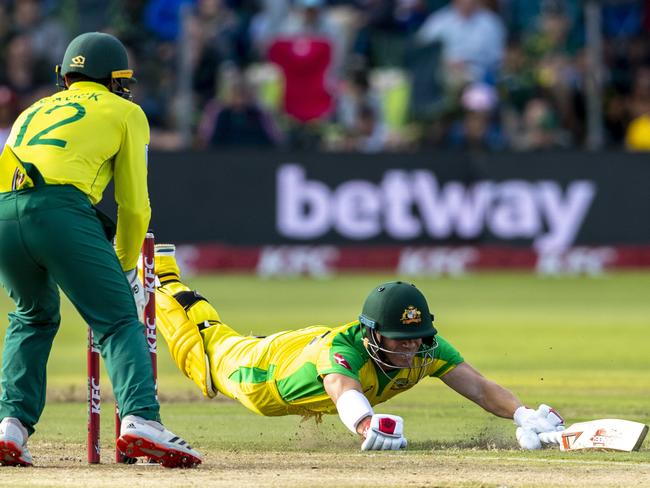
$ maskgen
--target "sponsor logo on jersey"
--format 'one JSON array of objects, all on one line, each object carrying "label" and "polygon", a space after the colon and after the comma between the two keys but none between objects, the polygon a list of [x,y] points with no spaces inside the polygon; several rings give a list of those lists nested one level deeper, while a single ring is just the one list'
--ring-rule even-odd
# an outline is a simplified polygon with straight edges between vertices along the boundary
[{"label": "sponsor logo on jersey", "polygon": [[422,322],[421,313],[418,309],[412,306],[408,306],[404,311],[401,318],[401,323],[405,325],[415,324],[419,324]]},{"label": "sponsor logo on jersey", "polygon": [[337,353],[336,352],[333,356],[335,362],[340,365],[349,370],[353,369],[352,368],[347,361],[341,354]]},{"label": "sponsor logo on jersey", "polygon": [[77,68],[83,68],[85,65],[85,57],[80,55],[73,57],[71,61],[70,67]]}]

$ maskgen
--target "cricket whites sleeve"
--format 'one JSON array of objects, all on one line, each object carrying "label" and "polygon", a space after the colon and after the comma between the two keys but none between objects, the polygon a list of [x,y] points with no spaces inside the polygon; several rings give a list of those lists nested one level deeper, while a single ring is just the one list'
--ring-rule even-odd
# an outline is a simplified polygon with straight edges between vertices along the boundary
[{"label": "cricket whites sleeve", "polygon": [[114,160],[114,171],[115,199],[118,207],[117,218],[117,226],[115,250],[124,271],[135,268],[144,237],[148,227],[151,214],[147,184],[147,156],[149,140],[149,126],[145,114],[139,106],[133,105],[132,109],[125,119],[124,124],[122,145]]}]

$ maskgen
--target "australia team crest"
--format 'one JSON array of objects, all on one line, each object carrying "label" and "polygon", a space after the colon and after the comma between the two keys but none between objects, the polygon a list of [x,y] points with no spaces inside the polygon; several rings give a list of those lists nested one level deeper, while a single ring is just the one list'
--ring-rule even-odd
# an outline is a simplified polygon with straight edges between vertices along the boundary
[{"label": "australia team crest", "polygon": [[405,325],[413,325],[411,324],[419,325],[422,321],[421,312],[416,308],[412,306],[408,306],[404,311],[401,318],[401,323]]}]

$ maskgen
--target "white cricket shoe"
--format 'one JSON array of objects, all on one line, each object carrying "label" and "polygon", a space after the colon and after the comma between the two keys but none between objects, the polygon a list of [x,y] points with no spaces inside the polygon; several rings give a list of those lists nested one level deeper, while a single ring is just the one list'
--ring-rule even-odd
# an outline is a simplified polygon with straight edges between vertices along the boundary
[{"label": "white cricket shoe", "polygon": [[0,465],[5,466],[21,466],[28,467],[33,465],[33,460],[26,444],[28,436],[27,430],[17,418],[11,417],[5,417],[0,424]]},{"label": "white cricket shoe", "polygon": [[121,420],[121,434],[117,442],[117,449],[130,458],[147,457],[165,467],[172,468],[193,468],[202,462],[201,455],[196,451],[184,440],[167,429],[159,422],[147,420],[133,415],[127,415]]}]

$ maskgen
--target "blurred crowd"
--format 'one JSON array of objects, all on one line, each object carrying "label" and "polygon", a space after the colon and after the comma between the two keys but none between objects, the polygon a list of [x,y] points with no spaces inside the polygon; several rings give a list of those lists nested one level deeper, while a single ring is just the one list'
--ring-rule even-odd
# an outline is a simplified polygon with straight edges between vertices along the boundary
[{"label": "blurred crowd", "polygon": [[113,33],[125,43],[139,83],[133,88],[135,101],[143,107],[152,127],[152,148],[163,150],[218,147],[269,147],[369,152],[430,148],[484,150],[531,150],[586,147],[588,140],[589,82],[597,80],[603,147],[623,147],[633,150],[650,150],[650,0],[601,0],[602,73],[589,62],[584,0],[0,0],[0,131],[3,141],[17,114],[35,100],[56,90],[54,72],[70,39],[82,32],[96,30]]}]

